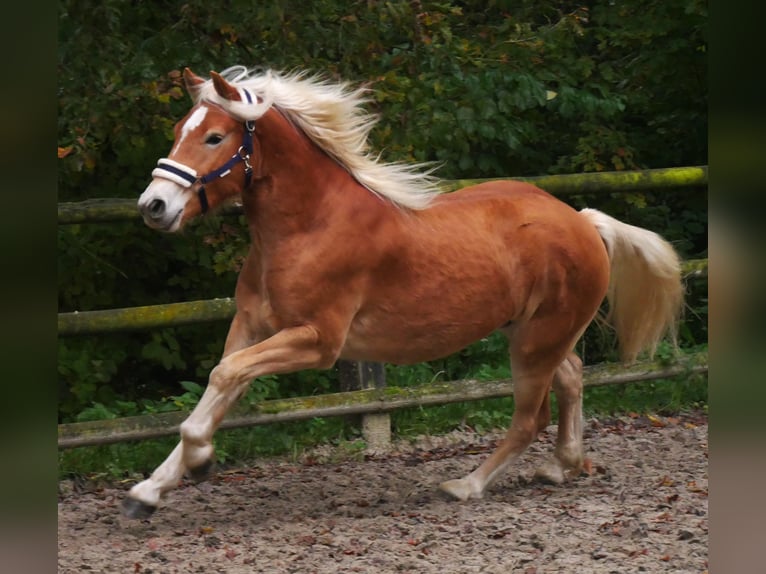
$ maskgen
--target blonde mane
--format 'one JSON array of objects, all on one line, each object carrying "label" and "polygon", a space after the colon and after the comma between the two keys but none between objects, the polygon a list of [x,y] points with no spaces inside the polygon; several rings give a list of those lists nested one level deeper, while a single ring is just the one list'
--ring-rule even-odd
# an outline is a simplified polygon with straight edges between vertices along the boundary
[{"label": "blonde mane", "polygon": [[244,88],[262,100],[256,103],[234,102],[221,98],[216,92],[210,80],[201,87],[197,97],[220,105],[235,117],[244,120],[258,120],[272,105],[277,108],[318,146],[336,160],[361,184],[374,193],[400,206],[416,210],[426,208],[440,191],[437,177],[431,175],[434,169],[426,164],[384,163],[368,149],[368,134],[378,119],[363,107],[369,100],[366,89],[352,86],[346,82],[333,82],[318,76],[311,76],[304,72],[282,73],[272,71],[258,72],[241,71],[235,78],[226,77],[237,88]]}]

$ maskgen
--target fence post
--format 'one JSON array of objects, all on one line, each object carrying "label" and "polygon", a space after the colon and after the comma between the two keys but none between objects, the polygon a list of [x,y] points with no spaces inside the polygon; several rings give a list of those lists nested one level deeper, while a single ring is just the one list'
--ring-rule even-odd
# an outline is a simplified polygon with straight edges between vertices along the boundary
[{"label": "fence post", "polygon": [[[345,391],[375,388],[377,389],[386,387],[385,372],[385,366],[381,363],[350,361],[340,361],[338,365],[341,390]],[[363,437],[367,445],[367,451],[371,453],[386,451],[391,445],[391,432],[390,415],[386,413],[371,413],[362,415],[361,422]]]}]

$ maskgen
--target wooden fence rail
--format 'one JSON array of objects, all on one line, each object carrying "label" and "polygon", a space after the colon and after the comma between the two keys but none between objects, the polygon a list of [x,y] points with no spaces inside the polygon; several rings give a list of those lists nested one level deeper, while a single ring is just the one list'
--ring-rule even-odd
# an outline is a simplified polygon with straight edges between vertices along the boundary
[{"label": "wooden fence rail", "polygon": [[[563,195],[622,192],[706,186],[708,182],[708,166],[695,166],[623,172],[608,172],[556,175],[535,177],[493,178],[496,179],[511,179],[533,183],[555,195]],[[136,206],[136,199],[117,199],[101,198],[69,203],[59,203],[58,208],[58,224],[73,224],[139,220],[140,216]],[[493,179],[446,180],[442,186],[445,191],[452,191],[470,185]],[[231,206],[221,212],[225,214],[237,214],[242,212],[239,207]]]},{"label": "wooden fence rail", "polygon": [[[365,438],[380,435],[384,444],[390,432],[389,412],[402,408],[437,405],[513,395],[512,379],[489,381],[468,380],[426,384],[410,388],[386,387],[382,369],[371,369],[371,365],[360,363],[346,373],[356,382],[346,387],[359,390],[315,396],[266,401],[237,408],[224,419],[221,428],[233,428],[322,417],[364,414],[366,419],[376,421],[377,431],[364,424]],[[233,298],[208,300],[95,311],[58,313],[59,336],[93,335],[99,333],[160,328],[232,319],[235,311]],[[707,186],[708,166],[699,166],[626,172],[613,172],[520,178],[510,178],[531,182],[556,195],[623,192]],[[177,435],[180,424],[188,413],[181,411],[98,421],[62,424],[58,425],[58,445],[61,449]],[[708,372],[707,351],[684,356],[672,364],[649,361],[628,365],[603,364],[587,367],[585,371],[585,386],[596,386],[668,378]],[[59,203],[58,220],[59,225],[139,220],[135,199],[95,199],[74,203]],[[684,275],[688,278],[707,277],[708,260],[684,261]],[[449,191],[486,180],[454,180],[443,183],[445,191]],[[223,214],[237,214],[241,212],[238,207],[229,207]]]},{"label": "wooden fence rail", "polygon": [[[442,405],[450,403],[511,396],[513,392],[512,378],[489,381],[465,380],[425,384],[406,388],[394,387],[376,388],[304,397],[270,400],[236,408],[225,417],[220,428],[227,429],[314,418],[376,413],[385,413],[404,408]],[[179,411],[88,422],[63,424],[58,426],[58,445],[60,449],[178,435],[179,425],[189,413]],[[708,352],[697,352],[670,364],[654,361],[638,362],[630,365],[612,364],[600,364],[584,368],[584,385],[590,387],[686,376],[707,372]]]}]

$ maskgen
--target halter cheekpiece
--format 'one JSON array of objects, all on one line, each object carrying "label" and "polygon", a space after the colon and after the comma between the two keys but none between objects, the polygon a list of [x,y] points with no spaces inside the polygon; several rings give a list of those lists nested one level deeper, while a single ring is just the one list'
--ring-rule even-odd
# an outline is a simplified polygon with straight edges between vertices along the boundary
[{"label": "halter cheekpiece", "polygon": [[[157,162],[157,166],[152,172],[152,177],[160,177],[174,182],[184,187],[190,187],[199,181],[201,185],[197,191],[202,213],[207,213],[209,206],[205,189],[205,184],[228,175],[234,166],[241,162],[245,164],[245,188],[249,187],[252,179],[252,167],[250,163],[250,157],[253,151],[253,135],[255,127],[255,120],[249,120],[244,122],[245,129],[242,144],[226,163],[202,176],[198,176],[196,170],[179,162],[166,158],[162,158]],[[252,103],[253,99],[249,91],[244,88],[238,88],[247,103]]]}]

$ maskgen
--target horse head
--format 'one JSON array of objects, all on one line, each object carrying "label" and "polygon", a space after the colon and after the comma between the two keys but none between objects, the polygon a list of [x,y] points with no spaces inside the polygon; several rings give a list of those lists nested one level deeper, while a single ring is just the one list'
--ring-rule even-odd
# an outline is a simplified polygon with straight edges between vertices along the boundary
[{"label": "horse head", "polygon": [[186,222],[239,196],[250,183],[253,172],[252,163],[258,155],[254,153],[257,142],[253,136],[255,118],[263,114],[269,105],[246,89],[235,85],[216,72],[211,72],[211,81],[202,79],[186,67],[183,74],[185,86],[194,103],[191,111],[174,126],[175,140],[168,157],[160,159],[152,174],[152,181],[138,199],[138,207],[147,226],[169,232],[179,231]]}]

